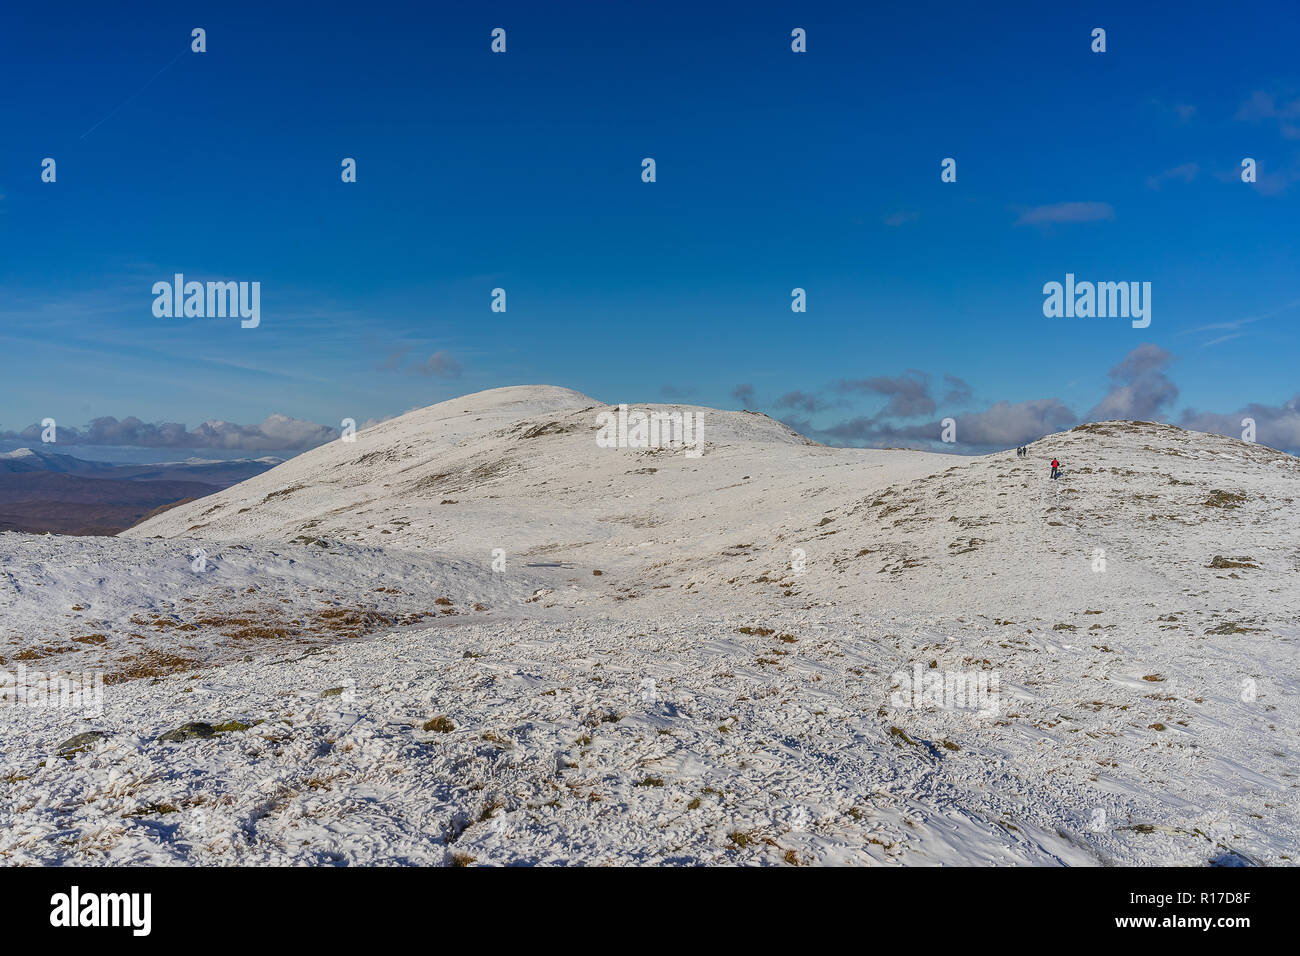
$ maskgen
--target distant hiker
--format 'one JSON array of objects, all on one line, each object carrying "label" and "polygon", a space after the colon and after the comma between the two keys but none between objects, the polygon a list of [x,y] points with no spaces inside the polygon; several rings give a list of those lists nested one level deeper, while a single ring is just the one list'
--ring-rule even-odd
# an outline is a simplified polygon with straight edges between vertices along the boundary
[{"label": "distant hiker", "polygon": [[1060,468],[1058,460],[1054,458],[1051,463],[1051,479],[1057,479],[1060,473]]}]

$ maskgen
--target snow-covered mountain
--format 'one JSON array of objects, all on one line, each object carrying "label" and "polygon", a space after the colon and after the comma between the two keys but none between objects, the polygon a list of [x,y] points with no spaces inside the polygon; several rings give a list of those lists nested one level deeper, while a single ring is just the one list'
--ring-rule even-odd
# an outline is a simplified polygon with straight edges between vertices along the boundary
[{"label": "snow-covered mountain", "polygon": [[26,473],[42,471],[69,474],[84,474],[89,475],[100,472],[111,471],[115,466],[111,463],[83,460],[70,455],[56,453],[40,449],[20,448],[12,451],[0,453],[0,473]]},{"label": "snow-covered mountain", "polygon": [[[1152,423],[1102,423],[1043,438],[1020,460],[1011,452],[979,457],[823,447],[763,415],[679,406],[641,407],[703,414],[704,452],[695,459],[679,451],[599,448],[597,416],[609,407],[569,390],[533,386],[492,390],[422,409],[362,432],[353,443],[334,441],[207,499],[177,508],[123,533],[125,537],[291,540],[304,535],[488,561],[497,547],[516,561],[571,563],[576,571],[604,570],[604,589],[641,595],[666,583],[692,601],[707,592],[710,602],[799,597],[798,604],[843,605],[866,599],[874,606],[916,610],[944,594],[940,617],[957,606],[998,617],[1040,610],[1048,596],[1072,606],[1101,602],[1142,603],[1159,592],[1165,601],[1205,591],[1205,566],[1216,555],[1250,555],[1257,573],[1237,576],[1228,594],[1206,594],[1202,613],[1231,613],[1241,603],[1261,608],[1287,596],[1287,584],[1297,568],[1290,503],[1300,496],[1300,460],[1258,445]],[[1055,456],[1064,465],[1064,478],[1050,481],[1048,464]],[[789,571],[801,549],[807,574]],[[1108,571],[1092,572],[1098,550]]]},{"label": "snow-covered mountain", "polygon": [[20,448],[12,451],[0,453],[0,474],[44,472],[123,480],[188,480],[224,486],[238,482],[282,463],[285,459],[269,456],[252,459],[208,459],[193,457],[178,461],[151,463],[116,463],[86,460],[44,449]]},{"label": "snow-covered mountain", "polygon": [[[112,675],[103,717],[10,707],[0,757],[14,799],[0,805],[0,861],[442,862],[1293,863],[1300,831],[1296,786],[1300,460],[1256,445],[1152,423],[1108,421],[1040,439],[1023,460],[1010,451],[980,457],[820,447],[765,416],[686,406],[631,407],[703,416],[703,451],[601,447],[599,416],[612,407],[567,389],[530,386],[484,391],[410,413],[299,456],[212,496],[168,510],[113,539],[0,536],[0,656],[34,669],[96,668]],[[180,743],[159,743],[158,735],[193,720],[244,728]],[[87,729],[105,734],[84,752],[37,766],[64,739]],[[980,678],[980,706],[966,706],[951,693]],[[150,822],[158,814],[180,826],[170,838]],[[1047,478],[1051,458],[1063,462],[1063,478]]]}]

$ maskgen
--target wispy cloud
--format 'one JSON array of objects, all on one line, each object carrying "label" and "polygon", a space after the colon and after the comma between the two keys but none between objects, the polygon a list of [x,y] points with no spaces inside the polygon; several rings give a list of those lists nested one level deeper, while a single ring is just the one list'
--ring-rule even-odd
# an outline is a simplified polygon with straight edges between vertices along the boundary
[{"label": "wispy cloud", "polygon": [[678,386],[671,384],[664,384],[660,390],[662,395],[667,398],[673,400],[678,400],[690,398],[697,394],[698,390],[695,386]]},{"label": "wispy cloud", "polygon": [[1300,165],[1293,163],[1290,167],[1269,169],[1259,173],[1255,186],[1260,193],[1269,196],[1279,196],[1286,192],[1293,184],[1300,181]]},{"label": "wispy cloud", "polygon": [[1194,162],[1188,162],[1165,170],[1153,176],[1148,177],[1147,184],[1149,188],[1159,190],[1164,183],[1175,180],[1190,184],[1196,177],[1200,170],[1200,165]]},{"label": "wispy cloud", "polygon": [[410,350],[408,346],[400,346],[389,351],[383,361],[378,364],[376,368],[380,371],[396,371],[400,369],[406,357]]},{"label": "wispy cloud", "polygon": [[459,377],[462,371],[462,367],[459,361],[445,351],[439,350],[428,357],[424,363],[414,367],[417,373],[425,376],[448,377]]},{"label": "wispy cloud", "polygon": [[973,394],[973,389],[969,384],[959,377],[945,373],[944,380],[947,391],[944,398],[945,403],[951,405],[958,405],[969,401]]},{"label": "wispy cloud", "polygon": [[458,378],[464,369],[461,362],[445,350],[438,350],[429,355],[425,361],[421,362],[408,363],[408,358],[416,348],[410,344],[402,343],[389,349],[382,360],[375,365],[375,371],[398,373],[431,377]]},{"label": "wispy cloud", "polygon": [[1042,226],[1054,224],[1106,221],[1114,219],[1114,209],[1109,203],[1099,202],[1064,202],[1034,207],[1023,211],[1014,224],[1018,226],[1023,225]]},{"label": "wispy cloud", "polygon": [[898,227],[915,220],[919,218],[920,213],[911,211],[898,211],[883,217],[882,222],[886,225],[892,227]]},{"label": "wispy cloud", "polygon": [[1286,139],[1300,139],[1300,97],[1291,98],[1280,97],[1275,93],[1263,90],[1257,90],[1239,107],[1235,118],[1239,121],[1256,123],[1270,121],[1276,121],[1279,133]]},{"label": "wispy cloud", "polygon": [[1242,337],[1244,333],[1234,333],[1218,337],[1204,343],[1200,346],[1203,348],[1209,347]]},{"label": "wispy cloud", "polygon": [[796,408],[808,412],[814,412],[830,407],[830,404],[812,393],[799,390],[795,390],[783,394],[774,404],[779,408]]},{"label": "wispy cloud", "polygon": [[1218,336],[1202,343],[1200,347],[1205,348],[1240,337],[1246,333],[1240,331],[1250,325],[1276,316],[1287,311],[1300,307],[1300,299],[1295,299],[1275,308],[1259,314],[1228,321],[1206,324],[1182,331],[1178,334],[1194,334],[1206,332],[1228,332],[1233,334]]},{"label": "wispy cloud", "polygon": [[1160,111],[1171,114],[1178,122],[1183,124],[1190,123],[1197,113],[1198,106],[1188,103],[1171,103],[1159,98],[1151,98],[1147,103]]},{"label": "wispy cloud", "polygon": [[900,376],[880,376],[859,380],[841,380],[836,386],[837,390],[844,393],[866,393],[888,397],[889,401],[876,417],[912,417],[931,414],[936,410],[936,405],[930,393],[929,378],[925,373],[910,369]]}]

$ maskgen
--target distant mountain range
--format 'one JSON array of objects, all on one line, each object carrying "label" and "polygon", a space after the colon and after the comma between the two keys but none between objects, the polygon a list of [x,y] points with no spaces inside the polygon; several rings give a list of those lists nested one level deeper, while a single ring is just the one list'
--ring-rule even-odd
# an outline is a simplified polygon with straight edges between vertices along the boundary
[{"label": "distant mountain range", "polygon": [[0,530],[79,535],[111,535],[177,504],[204,497],[280,465],[284,459],[269,457],[254,459],[216,460],[193,458],[184,461],[141,464],[120,464],[83,460],[70,455],[38,449],[22,448],[0,454]]}]

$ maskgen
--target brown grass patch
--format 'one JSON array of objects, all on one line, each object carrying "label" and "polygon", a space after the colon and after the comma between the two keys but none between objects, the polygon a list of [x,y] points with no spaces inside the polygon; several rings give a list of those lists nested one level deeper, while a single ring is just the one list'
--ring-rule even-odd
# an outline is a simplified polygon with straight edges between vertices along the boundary
[{"label": "brown grass patch", "polygon": [[1235,509],[1247,500],[1246,495],[1238,493],[1215,490],[1208,495],[1205,501],[1201,503],[1203,507],[1212,507],[1226,509]]},{"label": "brown grass patch", "polygon": [[105,685],[117,684],[139,679],[162,677],[181,672],[197,670],[207,666],[206,662],[155,649],[148,649],[140,654],[124,658],[117,663],[118,670],[104,676]]}]

